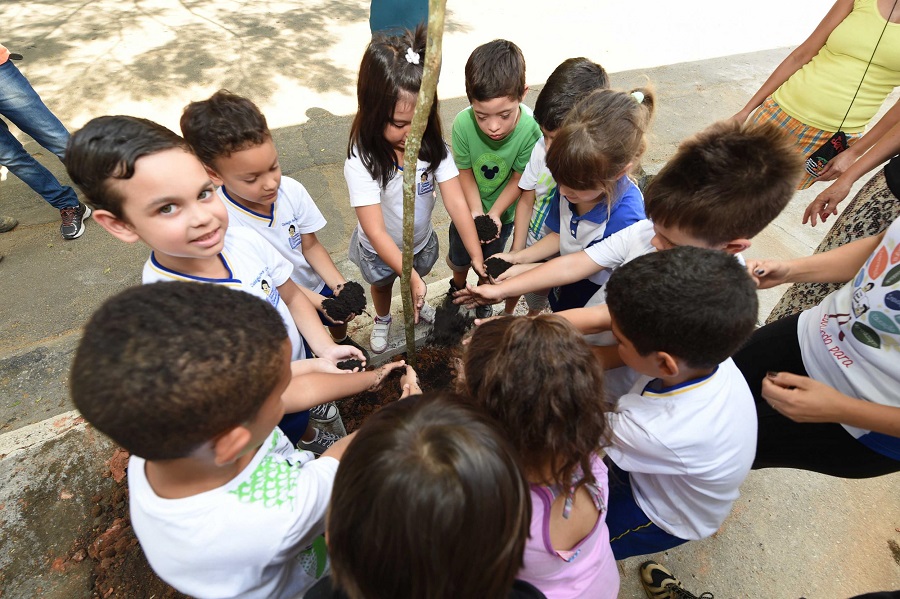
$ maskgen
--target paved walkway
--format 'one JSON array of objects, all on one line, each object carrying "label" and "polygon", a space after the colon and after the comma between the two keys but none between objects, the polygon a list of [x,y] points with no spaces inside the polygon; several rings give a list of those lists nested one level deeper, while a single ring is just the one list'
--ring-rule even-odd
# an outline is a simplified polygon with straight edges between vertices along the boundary
[{"label": "paved walkway", "polygon": [[[359,277],[346,258],[346,244],[356,220],[348,204],[342,170],[347,133],[355,106],[355,71],[368,35],[368,4],[361,0],[323,0],[248,2],[220,0],[136,0],[127,4],[110,0],[28,0],[0,5],[0,21],[10,24],[0,42],[27,57],[19,66],[55,112],[73,131],[95,115],[121,113],[147,116],[175,129],[183,105],[225,87],[255,99],[270,119],[285,173],[304,182],[330,223],[321,238],[346,276]],[[675,5],[648,0],[602,4],[585,0],[557,3],[549,15],[545,3],[521,7],[514,16],[500,3],[454,0],[448,20],[440,95],[445,124],[465,105],[462,69],[473,46],[503,36],[520,44],[528,61],[529,105],[551,70],[566,57],[586,55],[609,69],[616,88],[653,83],[660,98],[646,163],[650,172],[662,165],[682,138],[737,111],[777,64],[827,10],[761,0],[745,15],[746,6],[695,0]],[[714,538],[673,550],[663,557],[696,591],[711,590],[719,597],[839,597],[900,586],[900,503],[896,498],[900,475],[867,481],[845,481],[794,471],[765,471],[751,474],[731,518]],[[0,213],[20,219],[17,230],[0,236],[0,355],[0,435],[71,410],[66,390],[67,371],[82,323],[102,300],[137,281],[147,249],[118,243],[90,221],[84,238],[64,243],[58,235],[58,214],[13,176],[0,175]],[[748,256],[794,256],[809,253],[825,231],[801,226],[799,215],[818,190],[801,195],[756,241]],[[638,560],[623,561],[622,598],[643,596],[634,573]],[[62,166],[53,156],[22,136],[39,160],[64,179]],[[426,279],[432,284],[450,275],[441,265]],[[447,214],[437,211],[437,230],[446,232]],[[764,311],[773,304],[780,290],[763,295]],[[777,7],[783,18],[773,24],[764,17]]]}]

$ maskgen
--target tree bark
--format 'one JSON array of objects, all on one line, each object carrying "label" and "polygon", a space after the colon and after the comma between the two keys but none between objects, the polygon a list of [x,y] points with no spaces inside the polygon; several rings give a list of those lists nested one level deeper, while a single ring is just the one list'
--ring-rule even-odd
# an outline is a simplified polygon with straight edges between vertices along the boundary
[{"label": "tree bark", "polygon": [[423,135],[434,100],[442,56],[442,36],[443,32],[446,0],[430,0],[426,48],[421,86],[418,94],[413,118],[407,138],[404,155],[403,188],[403,260],[401,278],[401,295],[403,304],[407,357],[407,363],[415,367],[416,359],[414,323],[415,305],[420,301],[424,302],[425,298],[413,298],[410,286],[414,256],[413,252],[416,176],[416,166]]}]

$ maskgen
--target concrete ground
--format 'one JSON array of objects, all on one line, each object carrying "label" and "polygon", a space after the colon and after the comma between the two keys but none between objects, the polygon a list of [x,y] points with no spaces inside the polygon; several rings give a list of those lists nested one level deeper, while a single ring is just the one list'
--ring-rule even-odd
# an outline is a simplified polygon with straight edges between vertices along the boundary
[{"label": "concrete ground", "polygon": [[[27,58],[18,65],[54,112],[73,131],[95,115],[123,113],[149,117],[175,129],[183,105],[225,87],[255,99],[269,118],[285,174],[303,181],[330,223],[320,237],[347,278],[359,278],[346,256],[347,241],[356,221],[348,202],[342,170],[347,134],[355,107],[355,72],[368,35],[368,3],[363,0],[324,0],[245,2],[226,0],[92,0],[25,0],[0,4],[0,21],[8,24],[0,42]],[[570,0],[556,3],[548,16],[544,4],[521,3],[514,16],[500,3],[453,0],[448,18],[440,96],[445,125],[465,104],[462,72],[466,57],[475,45],[503,36],[520,44],[528,61],[529,105],[551,70],[566,57],[584,55],[600,62],[611,72],[614,87],[654,85],[660,101],[644,166],[655,173],[684,137],[738,110],[791,48],[812,30],[827,6],[759,0],[751,8],[706,0],[663,5],[653,0],[611,3]],[[31,515],[15,505],[16,491],[33,485],[21,465],[26,454],[37,471],[66,480],[70,452],[79,450],[83,439],[68,431],[69,445],[58,442],[60,417],[72,422],[66,386],[68,367],[84,321],[105,298],[137,282],[147,249],[118,242],[90,221],[84,238],[66,243],[58,235],[59,215],[12,175],[0,171],[0,214],[18,217],[20,226],[0,238],[0,381],[0,538],[3,546],[34,553],[37,567],[54,551],[26,533]],[[772,470],[751,473],[731,516],[717,536],[656,556],[674,569],[697,594],[708,589],[720,597],[845,597],[869,591],[900,588],[900,474],[864,481],[845,481],[797,471]],[[826,229],[799,225],[804,207],[824,186],[803,193],[755,242],[747,257],[805,255],[815,247]],[[634,559],[622,562],[622,597],[642,597]],[[54,157],[20,133],[27,149],[65,182],[64,169]],[[450,274],[441,262],[427,280],[437,294]],[[436,211],[436,227],[446,248],[446,212]],[[763,318],[782,290],[763,293]],[[782,19],[766,18],[777,8]]]}]

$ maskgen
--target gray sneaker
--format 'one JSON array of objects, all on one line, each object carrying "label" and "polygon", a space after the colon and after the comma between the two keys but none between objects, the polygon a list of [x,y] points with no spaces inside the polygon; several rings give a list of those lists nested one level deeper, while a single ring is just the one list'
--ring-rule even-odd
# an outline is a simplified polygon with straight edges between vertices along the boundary
[{"label": "gray sneaker", "polygon": [[301,439],[297,444],[298,449],[309,451],[319,456],[324,452],[342,437],[338,435],[315,428],[316,436],[312,441],[306,442]]},{"label": "gray sneaker", "polygon": [[60,231],[63,238],[67,240],[74,240],[81,236],[85,230],[85,226],[84,222],[92,213],[91,208],[80,202],[77,207],[65,208],[60,210],[61,218],[62,222],[60,227]]},{"label": "gray sneaker", "polygon": [[310,409],[310,418],[320,423],[329,423],[335,421],[339,416],[339,412],[334,402],[330,402],[318,405]]}]

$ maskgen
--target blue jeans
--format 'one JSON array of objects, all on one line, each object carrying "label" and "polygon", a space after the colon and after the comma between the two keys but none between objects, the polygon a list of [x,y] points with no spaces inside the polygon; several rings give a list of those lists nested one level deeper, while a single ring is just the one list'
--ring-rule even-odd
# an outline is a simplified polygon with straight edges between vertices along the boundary
[{"label": "blue jeans", "polygon": [[[63,160],[69,133],[57,117],[53,115],[10,59],[0,66],[0,114],[30,136],[42,146]],[[72,187],[62,185],[51,172],[34,159],[10,131],[7,123],[0,118],[0,164],[6,167],[55,208],[60,209],[78,206],[78,199]]]}]

